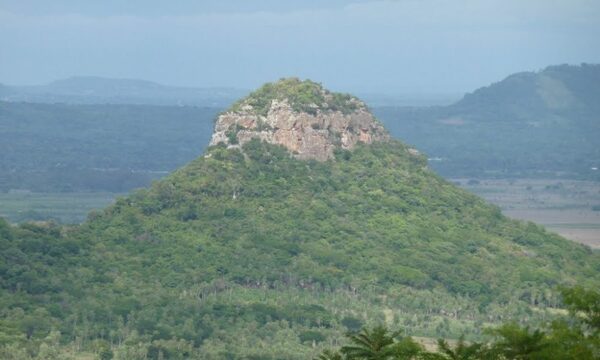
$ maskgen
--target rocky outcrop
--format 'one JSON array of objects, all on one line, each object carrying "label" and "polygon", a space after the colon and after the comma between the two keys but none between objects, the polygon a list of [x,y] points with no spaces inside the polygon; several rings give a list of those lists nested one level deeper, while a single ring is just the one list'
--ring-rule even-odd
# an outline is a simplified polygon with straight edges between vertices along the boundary
[{"label": "rocky outcrop", "polygon": [[316,108],[313,113],[295,111],[286,99],[281,100],[273,99],[266,116],[257,114],[250,105],[241,106],[239,110],[227,112],[218,116],[210,145],[215,145],[222,143],[232,146],[242,145],[252,139],[256,138],[270,143],[282,145],[291,151],[297,158],[324,161],[333,157],[334,148],[351,149],[358,143],[371,143],[375,141],[385,141],[389,139],[389,135],[380,122],[376,120],[363,103],[355,99],[358,105],[354,111],[346,113],[325,109]]}]

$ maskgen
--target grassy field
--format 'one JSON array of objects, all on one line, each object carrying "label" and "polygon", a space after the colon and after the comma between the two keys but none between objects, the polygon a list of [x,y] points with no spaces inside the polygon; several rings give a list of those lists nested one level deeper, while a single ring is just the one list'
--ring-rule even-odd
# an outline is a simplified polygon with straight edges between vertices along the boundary
[{"label": "grassy field", "polygon": [[588,181],[532,179],[506,180],[483,180],[453,179],[455,183],[499,206],[505,215],[515,218],[531,221],[543,225],[550,230],[558,233],[569,239],[586,244],[594,248],[600,248],[600,183]]},{"label": "grassy field", "polygon": [[0,193],[0,216],[5,218],[12,222],[47,220],[53,220],[62,223],[70,224],[79,223],[85,220],[90,210],[103,208],[112,203],[119,194],[113,193],[40,193],[17,192],[19,193]]}]

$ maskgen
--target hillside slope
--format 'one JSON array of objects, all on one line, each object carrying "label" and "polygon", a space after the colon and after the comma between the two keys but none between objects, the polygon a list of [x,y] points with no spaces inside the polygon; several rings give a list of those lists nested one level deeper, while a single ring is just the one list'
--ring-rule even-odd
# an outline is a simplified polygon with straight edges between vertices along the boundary
[{"label": "hillside slope", "polygon": [[583,65],[579,66],[551,66],[539,72],[525,72],[512,75],[501,81],[475,91],[453,105],[442,107],[416,108],[378,108],[375,112],[384,122],[393,135],[399,136],[425,152],[435,160],[430,164],[445,177],[561,177],[600,180],[600,173],[596,170],[600,165],[600,119],[600,65]]},{"label": "hillside slope", "polygon": [[[350,149],[336,144],[332,158],[305,158],[290,151],[290,143],[255,139],[238,144],[246,123],[238,120],[235,133],[208,149],[206,154],[144,190],[136,191],[103,211],[91,214],[89,220],[78,228],[26,225],[16,229],[0,223],[2,296],[1,339],[33,348],[43,341],[52,327],[61,331],[63,343],[92,351],[95,346],[110,346],[120,358],[210,358],[304,359],[315,355],[324,347],[339,343],[347,330],[355,330],[364,323],[389,322],[413,335],[454,337],[464,333],[476,339],[485,327],[508,318],[536,322],[555,313],[547,308],[560,305],[554,287],[560,284],[579,284],[594,288],[600,286],[600,256],[588,248],[566,240],[535,225],[506,219],[495,207],[441,179],[427,168],[425,157],[400,142],[384,137],[371,141],[357,141]],[[294,117],[299,115],[292,96],[325,91],[316,83],[295,81],[283,91]],[[301,119],[342,116],[349,123],[355,110],[332,109],[323,103]],[[318,130],[298,122],[298,131],[304,136]],[[367,129],[377,129],[377,121],[373,118]],[[273,106],[278,95],[265,98]]]}]

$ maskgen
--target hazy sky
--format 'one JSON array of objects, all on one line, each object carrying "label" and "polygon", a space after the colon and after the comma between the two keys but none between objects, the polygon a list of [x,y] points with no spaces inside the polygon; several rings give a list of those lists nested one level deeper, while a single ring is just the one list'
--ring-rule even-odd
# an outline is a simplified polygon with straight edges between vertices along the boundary
[{"label": "hazy sky", "polygon": [[78,0],[0,0],[0,84],[37,84],[75,75],[94,75],[110,77],[147,79],[170,85],[254,87],[264,82],[287,76],[309,77],[336,90],[359,92],[402,93],[409,92],[436,93],[469,91],[518,71],[540,69],[548,65],[564,63],[600,63],[600,1],[596,0],[296,0],[201,0],[197,1],[113,0],[82,1]]}]

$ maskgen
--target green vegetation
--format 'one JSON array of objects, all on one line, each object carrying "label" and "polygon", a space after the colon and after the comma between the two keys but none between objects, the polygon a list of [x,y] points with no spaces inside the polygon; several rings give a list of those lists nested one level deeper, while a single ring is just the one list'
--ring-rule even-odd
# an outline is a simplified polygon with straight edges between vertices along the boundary
[{"label": "green vegetation", "polygon": [[414,145],[436,161],[431,161],[432,167],[445,177],[505,177],[521,178],[532,177],[600,180],[599,164],[600,154],[600,123],[597,119],[600,112],[600,65],[564,66],[552,66],[538,73],[520,73],[466,95],[462,100],[450,106],[425,108],[387,107],[374,109],[374,113],[386,126],[391,133]]},{"label": "green vegetation", "polygon": [[597,359],[600,355],[600,292],[577,287],[562,290],[565,304],[570,309],[570,317],[562,318],[545,325],[546,329],[531,330],[527,327],[522,327],[515,323],[507,323],[496,329],[491,329],[487,332],[494,337],[488,343],[468,343],[461,337],[453,347],[445,339],[439,339],[437,351],[433,352],[427,351],[410,337],[402,337],[402,332],[391,333],[385,326],[377,326],[371,330],[363,329],[359,334],[348,334],[349,345],[343,346],[338,353],[327,349],[317,358],[321,360],[493,360],[510,360],[514,359],[533,360],[575,359],[580,360]]},{"label": "green vegetation", "polygon": [[588,248],[567,241],[536,226],[503,218],[499,209],[437,177],[426,168],[426,159],[411,154],[401,142],[379,143],[336,153],[337,160],[325,162],[295,160],[284,148],[252,140],[244,146],[244,152],[216,145],[207,154],[146,189],[120,199],[102,212],[93,213],[87,222],[77,227],[59,227],[53,224],[24,224],[14,227],[0,221],[0,343],[3,353],[48,358],[47,351],[58,351],[57,358],[90,354],[108,359],[208,358],[303,359],[317,356],[325,349],[343,343],[346,331],[381,323],[400,324],[406,335],[451,338],[465,334],[467,341],[480,341],[486,328],[510,318],[534,324],[559,316],[560,296],[554,289],[561,284],[599,288],[600,257]]},{"label": "green vegetation", "polygon": [[340,111],[344,113],[350,113],[365,105],[361,101],[348,94],[336,93],[332,93],[323,88],[320,84],[307,80],[300,80],[297,78],[285,78],[273,83],[267,83],[246,97],[235,103],[228,111],[240,112],[244,106],[249,105],[252,107],[252,112],[261,115],[266,116],[273,100],[282,100],[287,99],[293,110],[297,112],[303,112],[314,114],[319,110],[326,111]]}]

